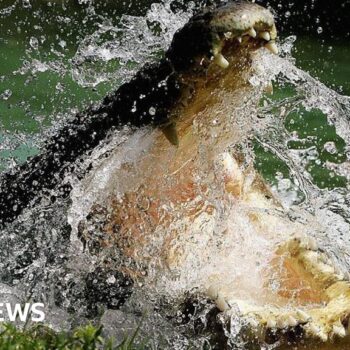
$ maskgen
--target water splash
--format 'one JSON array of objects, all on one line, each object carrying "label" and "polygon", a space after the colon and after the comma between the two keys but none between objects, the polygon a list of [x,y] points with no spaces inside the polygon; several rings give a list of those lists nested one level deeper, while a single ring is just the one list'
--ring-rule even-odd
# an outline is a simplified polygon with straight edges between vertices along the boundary
[{"label": "water splash", "polygon": [[129,80],[132,75],[146,62],[152,61],[159,57],[162,53],[169,45],[176,30],[184,25],[190,17],[194,6],[190,1],[186,12],[182,11],[174,12],[171,8],[172,1],[165,1],[164,3],[156,4],[152,4],[144,17],[125,15],[122,16],[117,26],[106,23],[101,23],[98,30],[93,33],[82,40],[75,55],[72,60],[72,68],[71,70],[73,78],[78,84],[84,87],[94,87],[101,83],[107,81],[120,84]]},{"label": "water splash", "polygon": [[[6,109],[10,109],[10,115],[29,119],[26,124],[31,124],[30,132],[49,131],[48,126],[55,128],[65,123],[66,118],[73,114],[78,106],[82,109],[84,105],[98,101],[109,91],[116,89],[135,74],[143,64],[157,60],[168,46],[175,31],[182,26],[190,17],[195,5],[190,1],[186,6],[186,10],[173,10],[173,0],[167,0],[162,3],[152,4],[143,16],[123,15],[114,17],[98,10],[98,6],[89,1],[81,3],[79,10],[72,8],[71,14],[67,16],[67,10],[63,4],[61,9],[58,4],[48,4],[49,8],[53,6],[58,13],[50,27],[52,20],[43,7],[38,6],[32,9],[32,18],[26,19],[27,8],[32,5],[28,2],[15,1],[12,6],[1,10],[0,15],[18,21],[18,27],[8,29],[9,34],[4,35],[4,52],[11,49],[12,35],[21,35],[16,51],[23,50],[16,66],[1,77],[0,81],[5,87],[0,94],[0,101]],[[41,147],[42,136],[37,137],[29,136],[24,126],[15,124],[10,126],[4,125],[0,130],[2,139],[11,144],[6,132],[15,129],[29,139],[26,143],[30,145],[35,141],[34,147],[25,148],[28,154],[32,154]],[[14,161],[21,162],[26,156],[17,157],[21,150],[13,144],[12,149],[5,149],[1,158],[5,160],[0,165],[3,169],[7,167],[8,153]],[[22,28],[31,33],[28,38],[21,33]],[[32,27],[26,28],[31,20],[39,22]],[[56,28],[57,36],[50,32],[52,24]],[[78,33],[74,27],[79,24],[82,30]],[[19,81],[23,81],[21,88],[16,85]],[[72,43],[72,36],[77,38]]]},{"label": "water splash", "polygon": [[[344,232],[348,232],[349,218],[348,196],[341,186],[325,187],[313,177],[308,164],[313,163],[323,166],[330,165],[321,156],[320,149],[328,151],[328,157],[338,153],[334,141],[321,140],[321,144],[308,145],[318,140],[317,136],[304,139],[301,131],[287,128],[287,122],[296,116],[303,118],[322,118],[325,126],[333,127],[346,144],[348,139],[348,114],[350,110],[349,99],[338,94],[296,67],[290,53],[294,38],[287,38],[281,47],[285,57],[276,57],[263,50],[258,50],[252,62],[256,73],[249,79],[257,98],[272,78],[276,89],[282,91],[286,88],[291,90],[287,97],[277,98],[264,97],[264,102],[257,112],[259,119],[254,118],[255,113],[251,109],[254,98],[231,99],[233,120],[243,131],[239,139],[232,139],[233,144],[238,143],[248,164],[259,159],[259,155],[253,155],[251,139],[255,141],[282,163],[287,172],[276,171],[271,183],[275,195],[284,206],[272,215],[280,218],[279,226],[272,226],[271,237],[262,236],[246,219],[246,208],[223,202],[218,188],[212,189],[219,200],[212,202],[218,214],[206,217],[201,216],[186,223],[185,214],[167,230],[179,230],[185,234],[177,239],[175,245],[188,247],[183,264],[181,269],[159,271],[159,258],[167,232],[155,230],[148,249],[141,252],[149,257],[158,257],[148,261],[148,278],[146,282],[150,295],[145,290],[132,296],[145,306],[147,302],[142,296],[152,299],[159,297],[172,302],[189,290],[200,290],[206,282],[207,277],[216,273],[239,281],[236,296],[246,299],[262,300],[260,289],[262,272],[266,267],[275,246],[287,238],[288,222],[300,223],[333,258],[344,273],[349,269],[349,237],[344,237]],[[79,231],[78,225],[95,202],[105,203],[111,193],[123,193],[123,177],[119,176],[117,185],[110,177],[124,161],[131,162],[138,159],[138,150],[148,150],[153,136],[146,130],[142,133],[129,136],[123,147],[124,154],[117,152],[107,161],[98,159],[107,149],[103,147],[97,150],[94,167],[97,171],[88,181],[77,183],[73,193],[73,204],[69,212],[70,222],[75,233]],[[237,347],[237,335],[244,324],[238,319],[229,333]],[[199,180],[213,179],[215,170],[210,168]],[[93,224],[90,238],[94,237],[99,228]],[[304,144],[304,149],[290,146],[291,142]],[[201,163],[204,169],[207,162],[208,149]],[[348,161],[343,156],[338,159],[339,166]],[[127,185],[132,187],[132,180],[127,177]],[[229,251],[228,255],[223,255],[222,251]],[[335,133],[327,135],[334,138]],[[126,309],[131,307],[127,301]],[[287,220],[287,224],[282,224],[283,220]],[[81,198],[88,200],[82,203]],[[266,160],[263,165],[268,166]]]},{"label": "water splash", "polygon": [[[261,114],[270,119],[272,125],[258,136],[263,141],[266,148],[284,162],[289,170],[288,178],[281,176],[276,178],[274,189],[284,202],[285,198],[285,182],[294,189],[294,198],[300,198],[299,191],[303,194],[301,203],[298,199],[295,205],[287,198],[289,210],[286,212],[301,221],[310,221],[312,229],[311,234],[316,237],[326,250],[333,253],[333,257],[337,261],[344,271],[348,271],[350,266],[349,254],[348,250],[350,237],[345,233],[349,231],[349,208],[346,204],[349,200],[347,192],[349,175],[348,170],[349,155],[348,151],[349,143],[349,127],[350,97],[340,95],[294,65],[294,61],[289,55],[290,42],[295,38],[288,38],[282,48],[282,52],[286,53],[287,58],[257,55],[256,60],[259,79],[263,81],[268,77],[274,77],[280,87],[292,86],[294,96],[275,101],[270,100],[267,105],[261,108]],[[329,128],[329,133],[324,135],[309,137],[299,130],[295,132],[285,129],[286,121],[289,116],[299,114],[305,123],[312,122],[311,116],[324,126],[322,128]],[[331,183],[327,186],[323,185],[322,180],[317,180],[310,171],[310,163],[316,165],[323,172],[323,176],[329,179],[340,178],[339,182]],[[276,128],[276,117],[279,118]],[[289,51],[285,52],[286,44]],[[294,141],[294,146],[288,146]]]},{"label": "water splash", "polygon": [[[188,239],[204,248],[192,252],[188,257],[187,276],[150,273],[149,283],[159,283],[150,287],[148,294],[144,285],[135,286],[135,293],[122,308],[121,314],[114,312],[116,295],[121,293],[117,286],[119,277],[115,274],[120,262],[120,251],[115,247],[108,247],[100,254],[92,254],[83,246],[81,237],[78,237],[79,225],[85,219],[92,205],[106,200],[104,189],[114,184],[116,193],[120,190],[111,170],[119,167],[125,160],[136,159],[150,144],[154,135],[148,130],[142,130],[130,137],[129,130],[124,130],[103,144],[88,157],[82,167],[90,165],[101,170],[95,178],[87,176],[84,181],[91,184],[86,188],[79,177],[79,165],[76,174],[65,179],[74,189],[71,198],[51,203],[57,189],[46,195],[34,210],[28,211],[1,234],[1,281],[20,298],[43,298],[48,306],[48,321],[55,329],[69,328],[76,323],[83,322],[89,317],[98,321],[102,312],[101,322],[111,327],[111,320],[126,319],[129,324],[137,324],[144,309],[149,311],[144,330],[157,336],[163,333],[166,342],[180,347],[190,343],[181,324],[177,328],[163,317],[174,297],[193,287],[199,289],[201,281],[209,273],[203,266],[203,256],[197,253],[210,246],[211,269],[229,275],[233,271],[219,258],[222,246],[231,251],[230,259],[241,267],[233,272],[238,276],[247,276],[249,271],[256,271],[255,275],[246,280],[252,293],[258,292],[253,286],[259,281],[259,271],[264,268],[265,257],[251,258],[260,250],[269,252],[282,237],[274,237],[275,241],[268,241],[256,235],[256,231],[245,222],[244,209],[228,205],[228,209],[222,213],[222,204],[216,202],[218,213],[215,228],[210,220],[203,220]],[[278,215],[309,226],[309,232],[333,257],[345,272],[350,266],[350,238],[344,234],[350,230],[350,198],[348,193],[350,132],[349,127],[350,103],[349,98],[338,94],[295,66],[291,53],[295,37],[289,37],[281,45],[282,57],[271,56],[261,49],[254,57],[253,64],[256,72],[249,81],[258,97],[270,80],[274,81],[277,98],[265,97],[257,112],[260,118],[252,118],[250,100],[245,100],[239,111],[248,142],[243,137],[236,142],[249,165],[262,159],[254,152],[254,142],[261,147],[270,161],[278,166],[267,177],[275,194],[284,205]],[[16,74],[37,74],[53,71],[64,74],[70,72],[77,83],[84,87],[95,87],[104,82],[111,82],[115,88],[130,77],[145,61],[154,60],[169,43],[173,34],[191,15],[192,6],[185,12],[172,12],[169,2],[153,5],[144,17],[122,16],[117,26],[104,21],[95,32],[83,39],[69,64],[59,60],[51,63],[35,59],[24,62]],[[318,141],[318,135],[304,135],[302,131],[294,127],[298,116],[311,123],[317,117],[325,117],[324,125],[333,126],[345,145],[343,151],[344,156],[332,159],[343,150],[338,139]],[[322,187],[322,181],[315,180],[310,164],[318,169],[323,168],[346,180],[342,184]],[[242,222],[233,222],[240,229],[232,241],[222,234],[231,222],[228,217],[237,217],[237,213],[241,214]],[[238,347],[236,337],[243,324],[237,319],[228,333]],[[215,242],[199,239],[204,229],[212,229],[217,233]],[[97,236],[101,233],[98,224],[103,225],[104,212],[88,230]],[[211,309],[202,300],[198,319]],[[97,292],[104,295],[96,303],[96,280],[101,288]],[[160,240],[150,246],[150,253],[159,248]],[[7,147],[3,142],[4,150],[13,147],[14,141],[9,138]],[[119,145],[123,145],[122,150],[109,157]],[[155,305],[158,309],[160,304],[166,311],[154,312]],[[194,346],[206,341],[198,337]],[[240,255],[242,249],[253,253]],[[108,271],[99,269],[107,263]],[[330,155],[322,155],[322,149]],[[111,328],[111,334],[119,330]],[[261,167],[268,166],[266,160]],[[287,96],[282,93],[288,89]]]}]

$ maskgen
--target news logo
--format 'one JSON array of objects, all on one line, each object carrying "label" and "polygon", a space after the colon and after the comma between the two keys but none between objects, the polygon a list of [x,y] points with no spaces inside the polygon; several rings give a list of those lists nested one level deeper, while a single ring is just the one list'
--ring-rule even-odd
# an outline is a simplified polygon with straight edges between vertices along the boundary
[{"label": "news logo", "polygon": [[27,303],[23,304],[15,303],[17,304],[9,303],[0,303],[0,322],[9,322],[7,321],[14,322],[19,320],[26,323],[29,319],[33,322],[42,322],[45,318],[45,314],[44,310],[45,306],[43,303]]}]

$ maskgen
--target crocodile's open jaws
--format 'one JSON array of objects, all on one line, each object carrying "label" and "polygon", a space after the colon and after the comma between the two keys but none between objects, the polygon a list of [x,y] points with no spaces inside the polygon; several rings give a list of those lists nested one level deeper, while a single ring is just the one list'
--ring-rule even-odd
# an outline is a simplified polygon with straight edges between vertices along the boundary
[{"label": "crocodile's open jaws", "polygon": [[[306,227],[279,216],[275,211],[279,205],[255,171],[241,159],[235,145],[249,135],[250,128],[244,123],[240,109],[245,108],[254,116],[259,97],[247,82],[252,73],[251,56],[255,50],[265,46],[275,54],[276,29],[271,13],[255,4],[237,3],[198,15],[176,34],[171,48],[167,54],[180,74],[181,96],[169,114],[169,121],[162,129],[164,134],[157,130],[136,134],[123,149],[119,149],[92,172],[76,194],[77,201],[88,192],[99,196],[92,205],[89,220],[80,221],[80,234],[95,255],[96,244],[105,248],[117,247],[127,262],[121,270],[147,286],[179,298],[188,291],[210,298],[221,312],[218,316],[226,326],[239,316],[244,324],[242,337],[249,343],[263,342],[302,343],[309,341],[327,344],[344,338],[348,335],[350,308],[350,285],[308,234]],[[173,58],[181,52],[190,52],[190,58],[185,55]],[[183,48],[189,41],[196,53],[191,52],[191,47]],[[111,174],[106,178],[101,174],[107,171]]]},{"label": "crocodile's open jaws", "polygon": [[[178,72],[181,83],[181,96],[168,115],[168,121],[162,128],[163,134],[157,130],[136,133],[124,148],[117,150],[92,171],[74,196],[78,199],[91,192],[98,196],[91,205],[89,220],[81,220],[79,233],[94,254],[98,254],[94,247],[117,247],[128,263],[120,270],[156,290],[173,295],[175,299],[189,291],[210,298],[221,312],[218,316],[227,326],[239,316],[244,324],[242,336],[249,342],[280,342],[285,344],[306,342],[327,344],[347,337],[349,330],[350,302],[350,285],[312,238],[308,236],[308,228],[279,216],[276,210],[280,205],[251,166],[242,159],[235,146],[249,135],[252,128],[245,123],[239,110],[244,109],[254,117],[260,96],[247,82],[252,73],[251,56],[258,49],[264,47],[277,54],[276,31],[272,14],[258,5],[249,3],[234,3],[196,16],[176,35],[167,55]],[[105,178],[106,170],[112,174]]]},{"label": "crocodile's open jaws", "polygon": [[104,139],[111,128],[120,129],[128,124],[133,130],[126,140],[106,154],[95,154],[101,158],[85,171],[85,176],[71,194],[73,201],[69,216],[73,227],[78,227],[78,236],[92,254],[102,258],[118,249],[120,271],[144,285],[144,290],[170,296],[176,301],[191,293],[211,300],[218,310],[217,318],[228,328],[237,316],[243,323],[241,335],[249,344],[279,342],[305,344],[309,341],[333,349],[337,341],[346,339],[349,333],[350,299],[350,283],[309,235],[309,228],[280,214],[281,205],[237,146],[250,137],[263,89],[255,89],[249,82],[254,72],[252,57],[258,49],[278,53],[275,40],[277,36],[273,15],[255,3],[237,2],[199,13],[175,34],[172,44],[160,62],[142,69],[133,80],[105,99],[102,104],[76,116],[74,120],[49,142],[42,155],[32,159],[15,174],[5,174],[1,180],[0,189],[5,195],[0,197],[0,226],[12,221],[35,197],[37,191],[58,185],[73,162]]}]

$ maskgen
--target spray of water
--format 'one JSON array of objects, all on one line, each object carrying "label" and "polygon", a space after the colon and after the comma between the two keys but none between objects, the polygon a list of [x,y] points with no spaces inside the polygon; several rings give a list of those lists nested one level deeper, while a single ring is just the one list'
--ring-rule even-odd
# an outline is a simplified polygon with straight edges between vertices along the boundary
[{"label": "spray of water", "polygon": [[[0,278],[2,285],[0,293],[11,293],[23,301],[29,298],[44,300],[47,307],[47,321],[54,329],[67,329],[90,318],[105,325],[110,335],[120,335],[140,322],[142,314],[146,315],[143,324],[145,334],[151,333],[155,347],[166,344],[180,349],[190,344],[198,347],[206,341],[204,336],[188,337],[186,331],[196,323],[168,322],[168,314],[183,319],[169,306],[173,303],[181,304],[181,297],[188,291],[196,292],[204,284],[207,276],[216,273],[226,275],[237,282],[237,297],[256,300],[260,294],[261,274],[270,258],[274,246],[283,240],[288,229],[288,220],[304,227],[332,257],[345,273],[350,267],[350,237],[346,234],[350,228],[350,199],[347,189],[350,176],[349,157],[350,136],[349,129],[350,99],[337,93],[295,66],[291,53],[295,37],[289,37],[281,43],[282,56],[276,57],[261,49],[254,55],[252,64],[254,71],[249,80],[251,87],[250,97],[231,99],[223,106],[242,132],[224,147],[239,148],[244,157],[246,166],[267,167],[270,163],[262,161],[262,152],[278,169],[271,168],[267,177],[274,194],[282,204],[275,216],[280,219],[269,235],[262,235],[249,223],[245,207],[223,199],[220,188],[215,188],[212,197],[207,197],[217,212],[211,217],[199,216],[197,222],[187,222],[185,216],[172,222],[170,227],[184,233],[178,237],[178,245],[187,246],[182,269],[159,270],[159,256],[166,237],[162,226],[157,227],[147,250],[143,252],[149,265],[148,276],[135,284],[131,299],[127,297],[132,281],[120,286],[117,272],[123,259],[118,247],[110,245],[104,249],[93,245],[101,238],[104,221],[108,212],[101,204],[108,202],[110,195],[120,196],[135,185],[127,172],[123,178],[112,176],[123,164],[135,161],[151,148],[157,131],[145,129],[132,134],[126,129],[110,137],[77,167],[77,174],[70,174],[65,180],[73,185],[73,192],[70,198],[52,203],[51,198],[55,193],[48,193],[35,208],[25,212],[19,219],[1,232]],[[147,61],[156,59],[168,45],[175,31],[185,23],[192,13],[192,5],[184,12],[173,12],[170,0],[160,4],[153,4],[144,17],[122,16],[116,26],[103,17],[95,31],[82,39],[70,61],[43,62],[33,58],[16,70],[15,74],[40,74],[50,70],[70,75],[82,87],[96,87],[105,82],[113,82],[115,87],[127,80]],[[310,123],[318,118],[338,135],[337,141],[324,139],[320,147],[315,134],[307,135],[297,128],[298,118]],[[313,170],[317,166],[325,171],[326,176],[340,180],[328,185],[316,179]],[[263,96],[263,89],[272,78],[277,97]],[[207,181],[216,176],[215,169],[209,165],[200,176]],[[86,217],[95,204],[101,205],[101,210],[91,223]],[[202,318],[209,309],[204,300],[199,302],[197,320]],[[228,335],[232,338],[238,333],[242,323],[237,318]],[[77,176],[79,168],[89,166],[93,169],[83,180]],[[16,147],[14,137],[1,134],[5,141],[1,146]],[[79,235],[85,223],[90,241],[83,240]],[[17,4],[0,11],[8,16]],[[124,297],[128,300],[119,311],[119,300]],[[12,94],[3,92],[2,99],[10,99]],[[31,46],[36,48],[36,41],[31,39]],[[63,117],[54,128],[65,122]],[[269,208],[256,208],[257,212]]]}]

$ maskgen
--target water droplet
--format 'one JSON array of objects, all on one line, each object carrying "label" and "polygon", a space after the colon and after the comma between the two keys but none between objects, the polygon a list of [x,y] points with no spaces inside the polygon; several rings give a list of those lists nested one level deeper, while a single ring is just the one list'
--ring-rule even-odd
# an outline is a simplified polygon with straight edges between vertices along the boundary
[{"label": "water droplet", "polygon": [[62,83],[58,82],[56,85],[56,90],[59,92],[63,92],[65,87]]},{"label": "water droplet", "polygon": [[323,28],[322,27],[318,27],[317,29],[317,33],[320,34],[323,32]]},{"label": "water droplet", "polygon": [[136,103],[135,101],[131,110],[132,113],[135,113],[137,110]]},{"label": "water droplet", "polygon": [[13,92],[9,89],[5,90],[0,96],[0,99],[7,100],[11,97],[12,93]]},{"label": "water droplet", "polygon": [[35,50],[38,50],[39,44],[39,42],[37,38],[33,37],[31,37],[29,42],[31,47]]},{"label": "water droplet", "polygon": [[337,152],[337,148],[334,142],[333,141],[329,141],[324,144],[324,151],[325,149],[328,153],[332,154],[336,154]]},{"label": "water droplet", "polygon": [[107,282],[109,284],[114,284],[116,282],[116,278],[112,275],[113,276],[108,277]]},{"label": "water droplet", "polygon": [[30,0],[22,0],[22,4],[23,8],[31,8],[31,5]]},{"label": "water droplet", "polygon": [[59,46],[64,49],[67,45],[66,42],[67,41],[62,40],[59,42]]},{"label": "water droplet", "polygon": [[149,114],[153,116],[156,114],[156,109],[154,107],[150,107],[149,110]]}]

